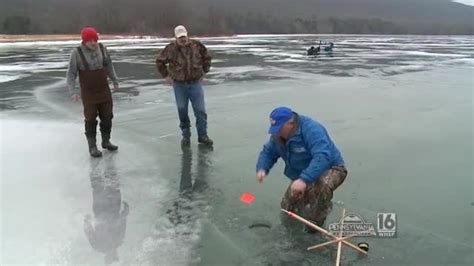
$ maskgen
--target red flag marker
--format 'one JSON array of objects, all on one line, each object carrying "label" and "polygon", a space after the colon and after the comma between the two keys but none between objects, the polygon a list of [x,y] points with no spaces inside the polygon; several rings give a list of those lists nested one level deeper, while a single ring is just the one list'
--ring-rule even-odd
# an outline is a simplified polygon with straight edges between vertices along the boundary
[{"label": "red flag marker", "polygon": [[245,192],[245,194],[244,192],[240,198],[241,201],[247,204],[251,204],[254,201],[255,197],[251,194],[247,192]]}]

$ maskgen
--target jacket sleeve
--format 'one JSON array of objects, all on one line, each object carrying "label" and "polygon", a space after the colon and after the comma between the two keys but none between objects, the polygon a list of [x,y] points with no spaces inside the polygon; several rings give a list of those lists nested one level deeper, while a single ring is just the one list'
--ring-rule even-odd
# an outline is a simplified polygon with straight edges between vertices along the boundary
[{"label": "jacket sleeve", "polygon": [[71,95],[77,93],[77,91],[75,87],[76,80],[78,72],[77,61],[77,56],[76,49],[73,49],[71,54],[67,72],[66,76],[67,80],[67,85],[69,92]]},{"label": "jacket sleeve", "polygon": [[115,69],[113,65],[112,60],[109,53],[108,52],[107,48],[104,46],[105,59],[103,60],[106,60],[106,67],[108,76],[112,81],[115,87],[119,85],[118,81],[118,78],[116,74]]},{"label": "jacket sleeve", "polygon": [[270,139],[263,147],[262,151],[261,151],[257,161],[256,170],[257,172],[261,170],[266,170],[264,171],[268,174],[271,169],[277,161],[280,156],[279,155],[277,151],[276,143],[272,140]]},{"label": "jacket sleeve", "polygon": [[158,55],[156,59],[156,66],[159,73],[165,78],[169,75],[167,67],[167,65],[169,62],[169,50],[170,45],[167,45]]},{"label": "jacket sleeve", "polygon": [[330,161],[330,143],[327,134],[323,128],[314,126],[302,133],[304,137],[307,149],[309,150],[313,158],[307,168],[302,171],[300,178],[304,180],[306,184],[314,183],[329,167]]},{"label": "jacket sleeve", "polygon": [[203,69],[205,73],[208,73],[210,71],[211,61],[211,57],[209,53],[208,52],[207,48],[201,43],[200,44],[200,51],[202,58]]}]

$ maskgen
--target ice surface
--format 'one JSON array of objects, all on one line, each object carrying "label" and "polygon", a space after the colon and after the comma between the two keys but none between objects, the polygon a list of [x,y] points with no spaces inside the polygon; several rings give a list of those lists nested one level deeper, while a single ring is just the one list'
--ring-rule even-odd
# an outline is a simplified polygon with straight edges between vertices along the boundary
[{"label": "ice surface", "polygon": [[[176,109],[173,92],[158,75],[154,65],[157,49],[166,45],[167,39],[125,39],[106,42],[121,82],[121,90],[114,94],[114,113],[113,142],[120,146],[117,153],[104,152],[102,159],[91,159],[87,152],[81,104],[69,102],[65,81],[66,64],[75,42],[53,42],[0,44],[1,192],[1,264],[62,265],[102,265],[107,260],[119,265],[330,265],[334,263],[335,252],[329,249],[318,252],[306,252],[306,247],[324,241],[318,237],[303,234],[299,224],[280,217],[279,201],[289,182],[282,174],[282,162],[277,165],[262,185],[255,181],[255,160],[262,145],[267,140],[268,114],[275,106],[286,105],[323,123],[340,149],[349,169],[349,177],[335,193],[333,210],[326,225],[337,221],[343,207],[377,225],[377,213],[394,212],[399,216],[397,238],[359,238],[370,244],[369,257],[362,258],[345,249],[342,260],[348,265],[470,265],[473,260],[473,105],[473,77],[474,43],[471,37],[424,36],[290,35],[240,35],[233,37],[203,38],[215,61],[204,81],[210,136],[216,141],[213,151],[199,147],[194,132],[190,149],[181,150]],[[320,40],[335,42],[334,53],[307,57],[306,49]],[[256,196],[252,205],[241,204],[239,197],[245,190]],[[271,229],[248,229],[255,221],[272,224]],[[85,230],[85,221],[90,221],[94,230]],[[125,204],[130,207],[125,215]]]}]

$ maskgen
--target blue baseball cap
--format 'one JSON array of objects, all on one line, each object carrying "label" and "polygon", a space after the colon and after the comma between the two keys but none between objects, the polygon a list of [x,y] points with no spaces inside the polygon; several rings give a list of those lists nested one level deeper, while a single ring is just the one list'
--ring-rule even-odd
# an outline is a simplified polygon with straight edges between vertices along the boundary
[{"label": "blue baseball cap", "polygon": [[286,107],[278,107],[273,110],[270,114],[270,121],[271,125],[269,129],[268,133],[274,135],[279,133],[284,124],[293,118],[293,112],[290,108]]}]

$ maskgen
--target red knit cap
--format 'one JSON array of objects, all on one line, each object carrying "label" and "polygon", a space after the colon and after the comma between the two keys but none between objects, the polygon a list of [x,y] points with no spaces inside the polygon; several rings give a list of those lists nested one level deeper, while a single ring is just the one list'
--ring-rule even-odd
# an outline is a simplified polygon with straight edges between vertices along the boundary
[{"label": "red knit cap", "polygon": [[86,27],[82,29],[81,34],[82,42],[85,43],[89,42],[90,41],[98,41],[99,37],[97,31],[92,27]]}]

